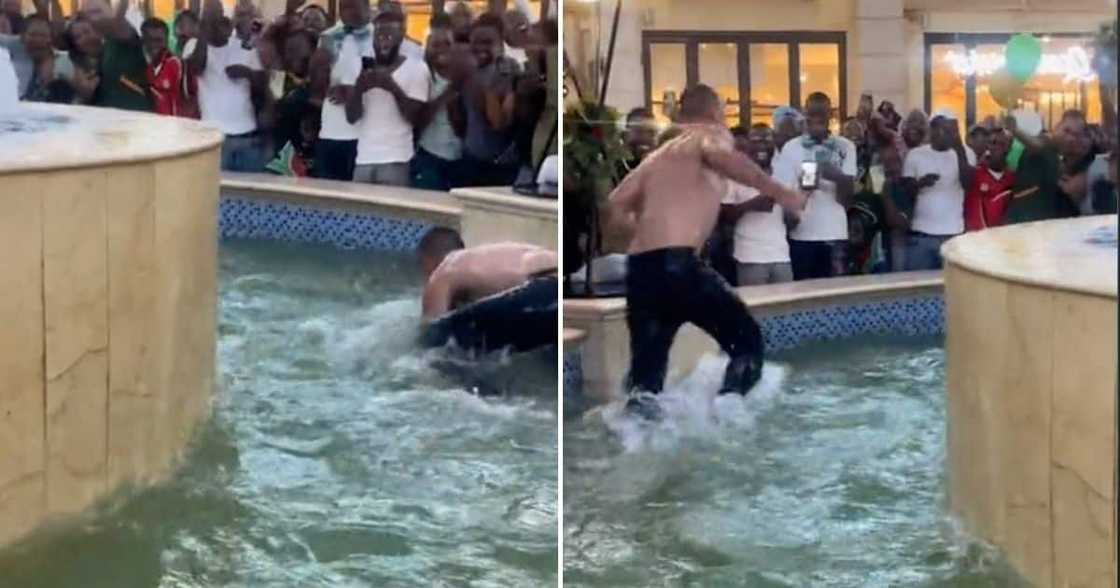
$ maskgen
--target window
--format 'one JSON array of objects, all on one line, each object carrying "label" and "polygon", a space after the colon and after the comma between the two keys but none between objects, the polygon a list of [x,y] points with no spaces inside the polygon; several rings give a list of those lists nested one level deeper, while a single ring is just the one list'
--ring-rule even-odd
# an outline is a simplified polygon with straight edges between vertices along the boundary
[{"label": "window", "polygon": [[725,103],[725,121],[730,126],[771,121],[774,110],[783,105],[802,105],[806,96],[813,91],[824,92],[832,98],[838,119],[846,112],[846,37],[844,32],[778,32],[644,31],[643,36],[643,60],[649,108],[664,122],[663,102],[669,90],[677,99],[681,90],[689,85],[704,83],[715,89]]},{"label": "window", "polygon": [[[970,126],[990,116],[997,117],[1006,110],[991,97],[989,85],[992,73],[1004,65],[1004,46],[1011,34],[926,34],[927,71],[926,82],[926,108],[931,111],[946,106],[964,114],[964,124]],[[1085,111],[1090,122],[1100,122],[1099,85],[1091,68],[1091,38],[1079,35],[1042,35],[1043,55],[1038,69],[1026,86],[1017,107],[1038,112],[1047,130],[1057,123],[1066,109],[1077,109]]]}]

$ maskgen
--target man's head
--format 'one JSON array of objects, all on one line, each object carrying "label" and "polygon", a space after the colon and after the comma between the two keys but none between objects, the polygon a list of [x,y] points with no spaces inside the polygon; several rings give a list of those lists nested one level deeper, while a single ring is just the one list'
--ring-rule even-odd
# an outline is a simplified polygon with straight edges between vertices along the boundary
[{"label": "man's head", "polygon": [[317,36],[309,30],[294,31],[287,35],[284,40],[283,54],[284,68],[287,72],[299,77],[307,77],[310,59],[317,42]]},{"label": "man's head", "polygon": [[377,60],[382,64],[393,64],[399,55],[400,47],[404,38],[404,17],[402,13],[390,10],[378,12],[374,22],[374,49]]},{"label": "man's head", "polygon": [[96,59],[100,57],[103,44],[103,38],[87,17],[79,16],[70,22],[66,35],[71,49],[81,55]]},{"label": "man's head", "polygon": [[757,164],[765,169],[769,168],[775,152],[775,147],[774,134],[770,127],[765,123],[757,123],[751,126],[747,136],[747,155]]},{"label": "man's head", "polygon": [[841,135],[858,147],[862,147],[866,142],[866,134],[864,126],[862,122],[855,118],[849,118],[843,125],[841,129]]},{"label": "man's head", "polygon": [[925,143],[929,132],[929,123],[926,114],[920,110],[916,109],[911,111],[901,125],[901,134],[904,142],[908,148],[915,148]]},{"label": "man's head", "polygon": [[656,147],[657,126],[652,112],[645,108],[634,108],[627,114],[624,135],[625,144],[636,158],[641,159]]},{"label": "man's head", "polygon": [[938,114],[933,117],[930,122],[930,146],[937,151],[945,151],[951,148],[953,144],[954,132],[957,127],[957,120]]},{"label": "man's head", "polygon": [[254,34],[254,23],[259,15],[255,6],[249,2],[237,2],[234,8],[233,15],[233,22],[234,28],[239,38],[243,40],[249,40]]},{"label": "man's head", "polygon": [[364,26],[369,23],[370,10],[367,0],[340,0],[338,11],[339,18],[345,26],[353,28],[359,28]]},{"label": "man's head", "polygon": [[990,132],[987,138],[986,148],[984,152],[978,152],[990,169],[997,171],[1001,171],[1006,167],[1007,157],[1012,143],[1012,139],[1011,135],[1002,129],[997,129]]},{"label": "man's head", "polygon": [[24,19],[24,28],[21,38],[25,49],[32,58],[36,60],[47,57],[53,54],[52,37],[50,24],[46,16],[39,14],[34,14]]},{"label": "man's head", "polygon": [[430,67],[438,71],[445,73],[448,66],[451,49],[454,43],[450,20],[446,14],[441,13],[432,18],[425,49],[425,58]]},{"label": "man's head", "polygon": [[976,153],[978,157],[983,155],[986,150],[987,150],[990,138],[990,132],[988,128],[980,125],[974,125],[969,131],[966,140],[967,145]]},{"label": "man's head", "polygon": [[324,8],[317,4],[309,4],[300,12],[300,18],[303,28],[308,31],[317,36],[327,29],[331,23],[328,14]]},{"label": "man's head", "polygon": [[504,24],[502,18],[492,13],[485,13],[478,18],[471,27],[470,42],[472,49],[479,67],[487,67],[504,54]]},{"label": "man's head", "polygon": [[188,40],[198,38],[199,23],[198,18],[192,10],[182,10],[176,17],[174,23],[175,34],[180,43],[184,43]]},{"label": "man's head", "polygon": [[464,244],[460,235],[456,231],[441,227],[437,227],[430,230],[421,240],[418,247],[418,252],[421,265],[425,278],[429,277],[450,253],[464,248]]},{"label": "man's head", "polygon": [[1088,155],[1092,147],[1086,119],[1084,113],[1078,110],[1067,110],[1063,115],[1060,122],[1055,129],[1053,138],[1062,156],[1068,159],[1078,160]]},{"label": "man's head", "polygon": [[723,104],[718,95],[711,87],[704,84],[697,84],[686,89],[682,94],[679,115],[682,123],[709,124],[724,124]]},{"label": "man's head", "polygon": [[813,92],[807,97],[805,105],[805,133],[816,141],[823,141],[829,136],[829,126],[832,116],[832,107],[830,98],[822,92]]},{"label": "man's head", "polygon": [[18,17],[22,15],[22,0],[0,0],[0,12],[9,17]]},{"label": "man's head", "polygon": [[732,136],[735,150],[747,155],[750,153],[749,144],[749,133],[748,129],[741,125],[734,126],[729,131]]},{"label": "man's head", "polygon": [[802,114],[792,107],[784,106],[775,110],[774,117],[774,131],[773,135],[776,149],[780,151],[788,141],[793,138],[802,135],[804,126]]},{"label": "man's head", "polygon": [[154,59],[167,50],[168,46],[168,31],[166,22],[158,18],[149,18],[143,22],[140,29],[142,44],[145,53],[149,59]]},{"label": "man's head", "polygon": [[503,18],[505,37],[506,43],[512,47],[525,47],[529,39],[529,35],[531,26],[528,18],[520,10],[512,9],[506,12]]},{"label": "man's head", "polygon": [[448,13],[451,19],[451,27],[454,35],[457,42],[470,42],[470,37],[474,19],[473,11],[467,2],[461,1],[451,6]]}]

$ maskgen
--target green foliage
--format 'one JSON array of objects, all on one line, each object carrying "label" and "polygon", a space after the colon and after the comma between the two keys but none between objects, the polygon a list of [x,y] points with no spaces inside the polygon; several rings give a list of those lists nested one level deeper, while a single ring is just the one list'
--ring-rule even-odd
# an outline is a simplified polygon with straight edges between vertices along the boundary
[{"label": "green foliage", "polygon": [[630,158],[630,154],[624,143],[622,133],[618,124],[619,114],[615,109],[586,101],[570,106],[566,111],[564,121],[564,179],[566,196],[593,201],[605,198],[621,179],[620,174],[624,162]]}]

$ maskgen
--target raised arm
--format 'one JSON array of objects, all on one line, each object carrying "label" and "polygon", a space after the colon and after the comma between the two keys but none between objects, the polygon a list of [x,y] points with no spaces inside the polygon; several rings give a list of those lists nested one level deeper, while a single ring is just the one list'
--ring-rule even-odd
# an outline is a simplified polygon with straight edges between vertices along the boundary
[{"label": "raised arm", "polygon": [[1039,136],[1030,136],[1018,128],[1016,119],[1012,116],[1004,116],[1003,125],[1019,142],[1023,144],[1026,150],[1036,152],[1044,149],[1046,145],[1046,141]]},{"label": "raised arm", "polygon": [[701,145],[703,160],[706,165],[727,178],[744,185],[756,188],[760,192],[769,196],[779,205],[786,209],[801,210],[805,205],[806,199],[804,194],[786,187],[772,178],[746,155],[709,137],[703,139]]},{"label": "raised arm", "polygon": [[110,12],[108,5],[102,0],[93,0],[92,4],[97,3],[104,4],[105,9],[98,11],[100,17],[93,20],[94,27],[105,36],[120,42],[139,42],[139,36],[130,23],[126,20],[126,14],[130,6],[130,0],[119,0],[115,10]]},{"label": "raised arm", "polygon": [[422,321],[426,323],[433,321],[448,312],[451,306],[453,291],[451,281],[448,276],[437,270],[431,277],[425,287],[422,298]]}]

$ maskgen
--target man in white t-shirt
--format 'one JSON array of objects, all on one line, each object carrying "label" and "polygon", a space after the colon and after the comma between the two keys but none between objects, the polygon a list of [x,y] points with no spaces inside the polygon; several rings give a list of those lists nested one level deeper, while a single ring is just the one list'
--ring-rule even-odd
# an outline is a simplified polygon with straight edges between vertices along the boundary
[{"label": "man in white t-shirt", "polygon": [[220,0],[207,0],[202,15],[199,40],[190,49],[186,62],[192,74],[197,75],[199,104],[202,120],[218,128],[224,135],[220,167],[226,171],[258,172],[263,170],[265,163],[265,144],[257,123],[257,102],[266,99],[268,76],[253,48],[247,48],[233,36],[234,29],[233,22],[224,15]]},{"label": "man in white t-shirt", "polygon": [[955,114],[947,109],[934,114],[930,122],[930,142],[909,150],[904,163],[903,174],[907,188],[916,195],[916,199],[905,250],[905,267],[906,271],[933,270],[942,268],[941,245],[950,238],[964,232],[964,197],[974,175],[975,156],[963,144]]},{"label": "man in white t-shirt", "polygon": [[[315,167],[316,177],[350,182],[353,178],[358,142],[359,126],[347,120],[345,105],[361,71],[363,57],[373,57],[373,28],[370,22],[369,5],[365,0],[340,0],[339,5],[339,23],[322,33],[318,49],[312,60],[311,72],[313,87],[327,85],[326,97],[323,101],[319,138],[316,144]],[[327,81],[322,79],[323,72],[329,72]]]},{"label": "man in white t-shirt", "polygon": [[432,75],[429,100],[426,104],[416,128],[419,133],[416,154],[412,162],[412,187],[442,191],[449,191],[458,177],[463,148],[462,136],[465,132],[465,122],[462,107],[463,85],[471,74],[474,66],[473,57],[467,44],[454,44],[450,18],[444,13],[433,18],[428,38],[426,62]]},{"label": "man in white t-shirt", "polygon": [[[757,189],[730,182],[730,189],[721,206],[721,222],[734,222],[734,239],[733,256],[736,262],[738,286],[747,286],[789,282],[793,280],[784,211],[770,196],[761,194]],[[773,133],[767,124],[761,123],[751,127],[744,142],[736,138],[736,148],[744,153],[762,169],[769,173],[775,148]]]},{"label": "man in white t-shirt", "polygon": [[[774,165],[774,178],[788,187],[799,187],[808,193],[807,205],[790,233],[790,254],[794,279],[799,280],[833,277],[844,274],[847,266],[848,230],[846,207],[854,191],[854,179],[857,172],[857,148],[846,138],[830,135],[829,124],[832,116],[830,99],[824,93],[814,92],[806,99],[804,129],[804,134],[787,141]],[[816,178],[808,177],[806,163],[816,167]]]},{"label": "man in white t-shirt", "polygon": [[374,57],[366,62],[347,103],[347,120],[360,124],[354,181],[378,184],[405,186],[410,184],[410,163],[414,155],[414,127],[419,122],[430,93],[431,74],[423,60],[409,59],[400,54],[400,48],[404,35],[404,15],[393,10],[379,13],[374,22]]}]

